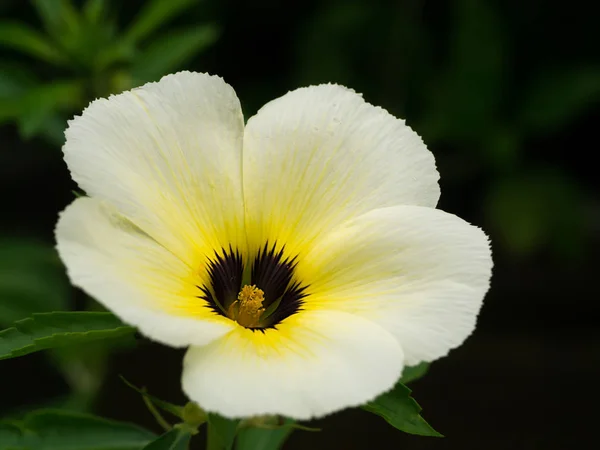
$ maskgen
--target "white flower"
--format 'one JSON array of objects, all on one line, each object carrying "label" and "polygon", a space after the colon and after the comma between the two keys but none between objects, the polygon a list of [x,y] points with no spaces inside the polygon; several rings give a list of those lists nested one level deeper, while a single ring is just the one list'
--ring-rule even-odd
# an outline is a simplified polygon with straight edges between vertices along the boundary
[{"label": "white flower", "polygon": [[[435,209],[439,194],[434,158],[414,131],[385,111],[366,103],[359,94],[338,85],[322,85],[299,89],[267,104],[244,125],[240,103],[233,89],[220,78],[204,74],[182,72],[119,95],[97,100],[69,124],[63,154],[74,179],[89,197],[76,199],[61,215],[56,232],[59,252],[72,282],[150,338],[174,347],[190,346],[184,361],[183,390],[205,409],[231,418],[272,413],[305,420],[364,403],[394,386],[404,366],[437,359],[461,344],[472,331],[489,283],[492,262],[486,234],[457,217]],[[156,360],[155,370],[168,370]]]}]

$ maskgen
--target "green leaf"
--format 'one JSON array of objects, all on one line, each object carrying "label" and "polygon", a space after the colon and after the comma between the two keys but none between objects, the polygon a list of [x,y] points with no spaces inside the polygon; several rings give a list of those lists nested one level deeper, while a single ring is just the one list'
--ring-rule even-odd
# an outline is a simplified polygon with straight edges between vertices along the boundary
[{"label": "green leaf", "polygon": [[14,422],[0,422],[0,449],[28,450],[140,450],[155,438],[154,434],[133,424],[118,422],[90,415],[74,413],[57,410],[43,410],[29,413],[22,421]]},{"label": "green leaf", "polygon": [[475,0],[458,0],[453,3],[453,28],[449,36],[449,53],[447,66],[439,71],[431,89],[427,91],[429,104],[427,108],[429,114],[424,120],[423,131],[430,139],[469,141],[479,142],[487,137],[490,128],[497,123],[505,93],[505,71],[507,66],[508,48],[506,44],[505,27],[494,3]]},{"label": "green leaf", "polygon": [[143,450],[187,450],[191,437],[190,432],[180,428],[175,428],[160,436],[160,437],[143,448]]},{"label": "green leaf", "polygon": [[404,368],[400,381],[403,384],[407,384],[420,378],[424,376],[428,372],[430,364],[425,362],[418,364],[419,365]]},{"label": "green leaf", "polygon": [[51,348],[82,344],[100,340],[130,338],[135,332],[135,328],[123,324],[117,317],[110,313],[98,312],[53,312],[48,313],[33,314],[32,317],[15,322],[15,327],[0,331],[0,360],[23,356],[35,352]]},{"label": "green leaf", "polygon": [[26,24],[15,22],[0,22],[0,46],[3,46],[15,49],[34,57],[54,64],[62,64],[66,62],[66,57],[56,48],[52,44],[48,42],[48,38]]},{"label": "green leaf", "polygon": [[198,0],[172,0],[168,1],[160,0],[152,0],[145,3],[145,7],[140,12],[131,26],[125,34],[125,39],[132,42],[137,42],[147,37],[160,27],[165,24],[171,19],[182,13],[193,4],[198,2]]},{"label": "green leaf", "polygon": [[103,18],[107,11],[107,0],[87,0],[83,7],[83,12],[84,16],[89,23],[95,24],[99,22]]},{"label": "green leaf", "polygon": [[[22,139],[28,139],[42,132],[45,128],[55,127],[52,131],[55,135],[57,134],[56,123],[61,119],[55,114],[58,112],[70,112],[74,110],[79,109],[84,102],[85,91],[83,81],[77,80],[57,81],[50,84],[46,84],[30,88],[19,100],[19,105],[20,113],[18,121],[18,126]],[[66,121],[62,123],[63,132],[66,125]]]},{"label": "green leaf", "polygon": [[205,25],[171,32],[154,40],[146,49],[135,58],[131,69],[134,80],[139,84],[150,81],[156,81],[162,76],[179,68],[191,58],[214,43],[218,36],[217,28],[212,25]]},{"label": "green leaf", "polygon": [[495,231],[496,245],[502,246],[514,256],[526,257],[541,251],[556,251],[558,256],[570,259],[577,256],[584,250],[585,236],[585,197],[576,180],[570,178],[559,170],[554,168],[548,169],[530,170],[522,174],[504,178],[493,184],[486,198],[484,211],[490,228]]},{"label": "green leaf", "polygon": [[18,96],[27,90],[31,86],[36,84],[36,78],[34,73],[28,68],[6,62],[2,62],[0,65],[0,99]]},{"label": "green leaf", "polygon": [[58,35],[65,32],[65,26],[70,30],[78,29],[80,20],[79,15],[77,11],[70,0],[31,0],[36,8],[41,19],[46,29],[50,34],[58,37]]},{"label": "green leaf", "polygon": [[13,237],[0,239],[0,327],[10,326],[15,321],[26,318],[33,313],[67,309],[68,283],[64,273],[64,269],[53,246],[36,240]]},{"label": "green leaf", "polygon": [[222,449],[229,450],[233,448],[233,444],[237,433],[238,425],[240,420],[228,419],[216,414],[212,414],[208,414],[208,421],[209,445],[207,450]]},{"label": "green leaf", "polygon": [[279,450],[293,430],[293,421],[288,418],[282,426],[272,429],[253,427],[247,427],[240,429],[236,442],[236,450]]},{"label": "green leaf", "polygon": [[600,67],[582,67],[565,69],[558,71],[545,71],[534,81],[524,97],[523,105],[519,121],[525,129],[539,132],[555,129],[565,125],[576,116],[600,101]]},{"label": "green leaf", "polygon": [[399,382],[395,386],[392,390],[378,397],[374,400],[366,404],[362,408],[383,418],[391,425],[396,428],[407,433],[424,436],[442,437],[442,435],[434,430],[419,414],[422,409],[414,399],[410,396],[411,390]]}]

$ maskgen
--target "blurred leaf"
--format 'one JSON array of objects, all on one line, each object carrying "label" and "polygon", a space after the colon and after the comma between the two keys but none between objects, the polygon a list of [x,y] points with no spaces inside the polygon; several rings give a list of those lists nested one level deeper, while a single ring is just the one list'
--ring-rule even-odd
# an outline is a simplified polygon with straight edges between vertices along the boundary
[{"label": "blurred leaf", "polygon": [[450,54],[446,68],[440,71],[438,79],[434,80],[434,86],[429,91],[429,116],[425,117],[423,126],[424,134],[433,139],[450,140],[473,140],[479,142],[496,122],[505,88],[504,78],[507,61],[506,38],[502,21],[492,2],[473,0],[457,0],[454,4],[454,17],[451,34],[449,38]]},{"label": "blurred leaf", "polygon": [[83,7],[83,12],[84,16],[89,23],[94,24],[99,22],[105,15],[107,11],[107,0],[87,0]]},{"label": "blurred leaf", "polygon": [[145,446],[143,450],[187,450],[191,437],[190,432],[181,428],[175,428],[158,437],[159,438]]},{"label": "blurred leaf", "polygon": [[208,430],[209,435],[208,440],[214,443],[214,448],[229,450],[233,449],[233,445],[237,432],[237,428],[240,420],[228,419],[217,414],[212,414],[212,413],[208,415],[208,421],[209,425]]},{"label": "blurred leaf", "polygon": [[70,0],[31,0],[36,8],[41,19],[47,31],[52,35],[60,39],[59,35],[65,33],[65,26],[71,32],[80,26],[79,21],[80,21],[78,13]]},{"label": "blurred leaf", "polygon": [[34,314],[29,318],[18,321],[14,324],[14,327],[0,331],[0,360],[22,356],[42,350],[70,345],[78,345],[100,340],[110,339],[129,338],[135,333],[135,328],[123,324],[117,317],[110,313],[90,312],[53,312]]},{"label": "blurred leaf", "polygon": [[172,0],[168,1],[160,0],[148,0],[123,38],[131,42],[137,42],[142,40],[150,35],[157,29],[174,17],[181,14],[193,4],[198,2],[198,0]]},{"label": "blurred leaf", "polygon": [[[85,92],[83,83],[79,80],[70,80],[66,81],[56,81],[52,83],[30,88],[19,100],[19,108],[20,110],[18,124],[20,134],[23,139],[28,139],[38,134],[42,129],[60,122],[60,118],[56,117],[57,112],[61,111],[65,112],[79,109],[84,102]],[[63,132],[66,123],[62,122]]]},{"label": "blurred leaf", "polygon": [[15,49],[34,57],[55,64],[62,64],[67,61],[66,57],[56,48],[48,42],[48,38],[27,25],[15,22],[0,22],[0,46],[3,46]]},{"label": "blurred leaf", "polygon": [[0,240],[0,326],[7,326],[17,320],[22,319],[36,312],[44,312],[67,309],[68,284],[63,269],[55,249],[51,246],[37,241],[14,237]]},{"label": "blurred leaf", "polygon": [[[136,51],[135,47],[129,41],[123,40],[115,40],[98,51],[94,64],[97,71],[101,70],[113,64],[120,62],[129,62],[134,58]],[[102,76],[106,76],[103,73]]]},{"label": "blurred leaf", "polygon": [[42,410],[29,413],[21,422],[0,422],[0,449],[29,450],[140,450],[155,438],[154,434],[133,424],[118,422],[91,415],[74,413],[57,410]]},{"label": "blurred leaf", "polygon": [[519,121],[525,129],[540,132],[552,130],[564,126],[577,115],[600,101],[600,67],[582,67],[580,68],[569,68],[558,71],[546,71],[534,81],[524,97],[523,105]]},{"label": "blurred leaf", "polygon": [[550,248],[564,256],[574,256],[582,250],[583,227],[584,222],[582,201],[583,197],[574,181],[568,179],[561,173],[555,170],[542,170],[502,180],[493,185],[486,201],[485,210],[489,227],[494,230],[497,245],[504,245],[507,250],[513,254],[526,256],[544,248]]},{"label": "blurred leaf", "polygon": [[405,367],[403,370],[402,375],[400,381],[403,385],[411,382],[417,380],[422,377],[428,372],[430,364],[425,362],[423,362],[415,366]]},{"label": "blurred leaf", "polygon": [[4,98],[14,97],[25,92],[28,88],[36,83],[36,78],[33,72],[28,68],[15,64],[4,62],[0,62],[0,101]]},{"label": "blurred leaf", "polygon": [[65,131],[67,127],[67,121],[64,117],[57,114],[54,114],[47,117],[41,128],[37,130],[37,136],[39,136],[57,148],[61,148],[65,141]]},{"label": "blurred leaf", "polygon": [[273,429],[260,428],[256,427],[250,427],[240,428],[235,446],[236,450],[279,450],[294,429],[290,425],[294,422],[290,419],[286,419],[285,423],[281,426]]},{"label": "blurred leaf", "polygon": [[298,62],[294,72],[296,73],[300,83],[308,83],[319,81],[321,77],[327,77],[332,80],[349,82],[354,75],[353,65],[353,58],[356,54],[353,39],[357,38],[361,40],[366,39],[362,32],[357,34],[357,30],[364,30],[369,26],[368,18],[372,13],[372,9],[365,1],[347,1],[342,9],[337,2],[319,2],[311,21],[304,24],[304,27],[299,30],[299,36],[297,43]]},{"label": "blurred leaf", "polygon": [[423,436],[442,437],[442,435],[435,431],[419,414],[422,409],[414,399],[410,396],[411,392],[409,388],[398,382],[392,390],[381,395],[371,402],[367,403],[362,408],[383,418],[392,426],[404,432]]},{"label": "blurred leaf", "polygon": [[204,25],[185,29],[172,31],[167,34],[156,39],[141,53],[135,59],[131,69],[134,80],[139,84],[150,81],[154,81],[180,67],[191,58],[207,48],[215,42],[218,36],[217,28],[212,25]]}]

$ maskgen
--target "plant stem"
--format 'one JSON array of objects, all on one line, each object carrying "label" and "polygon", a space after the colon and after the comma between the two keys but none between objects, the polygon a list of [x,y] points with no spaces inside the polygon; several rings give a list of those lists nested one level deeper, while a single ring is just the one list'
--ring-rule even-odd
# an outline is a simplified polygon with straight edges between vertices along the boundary
[{"label": "plant stem", "polygon": [[206,450],[225,450],[225,447],[222,445],[220,436],[218,434],[214,426],[209,422],[207,424],[207,441]]}]

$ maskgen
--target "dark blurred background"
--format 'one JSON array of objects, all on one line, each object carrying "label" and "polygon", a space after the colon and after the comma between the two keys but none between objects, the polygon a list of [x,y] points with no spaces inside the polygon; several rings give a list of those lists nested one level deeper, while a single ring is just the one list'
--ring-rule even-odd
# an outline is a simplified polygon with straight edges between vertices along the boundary
[{"label": "dark blurred background", "polygon": [[[97,308],[89,299],[69,287],[53,248],[53,228],[58,214],[75,196],[60,150],[67,119],[80,112],[91,99],[133,87],[182,68],[219,74],[236,89],[248,118],[265,102],[299,86],[328,82],[341,83],[363,93],[366,99],[407,120],[434,152],[441,175],[442,196],[440,207],[484,228],[492,238],[495,263],[494,275],[477,331],[462,347],[431,366],[429,374],[412,386],[425,418],[447,438],[439,439],[414,437],[397,432],[380,419],[359,411],[343,412],[317,422],[322,433],[295,431],[285,448],[344,449],[587,449],[597,421],[600,335],[597,327],[600,211],[596,187],[600,88],[599,7],[587,1],[497,0],[287,0],[122,1],[0,0],[0,327],[39,311]],[[157,428],[138,396],[116,377],[121,374],[159,396],[175,402],[184,400],[179,387],[181,352],[141,340],[136,349],[99,347],[41,353],[0,363],[0,416],[14,417],[31,408],[50,405],[89,411]]]}]

